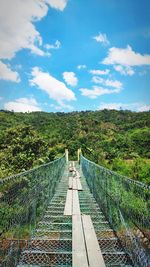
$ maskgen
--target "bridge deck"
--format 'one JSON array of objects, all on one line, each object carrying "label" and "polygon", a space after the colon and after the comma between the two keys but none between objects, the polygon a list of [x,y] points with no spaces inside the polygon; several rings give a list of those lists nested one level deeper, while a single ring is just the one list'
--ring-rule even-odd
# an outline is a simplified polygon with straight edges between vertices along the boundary
[{"label": "bridge deck", "polygon": [[[63,176],[58,186],[54,196],[50,202],[44,215],[39,222],[36,229],[33,232],[32,239],[28,241],[28,245],[22,252],[20,256],[18,267],[59,267],[78,267],[82,266],[93,267],[101,266],[112,267],[131,267],[128,260],[127,256],[120,245],[118,240],[97,203],[96,202],[88,187],[85,179],[83,176],[79,166],[76,162],[71,173],[69,170],[69,165],[67,166]],[[80,177],[82,187],[82,191],[73,190],[68,190],[71,179],[68,178],[74,176],[76,168],[78,172],[78,177]],[[91,215],[87,217],[82,218],[82,214]],[[94,262],[97,257],[99,258],[98,264]],[[72,191],[72,195],[67,192]],[[69,204],[71,199],[72,205]],[[78,261],[81,256],[82,260]],[[87,248],[85,248],[85,240]],[[83,233],[83,227],[84,229],[84,236]]]}]

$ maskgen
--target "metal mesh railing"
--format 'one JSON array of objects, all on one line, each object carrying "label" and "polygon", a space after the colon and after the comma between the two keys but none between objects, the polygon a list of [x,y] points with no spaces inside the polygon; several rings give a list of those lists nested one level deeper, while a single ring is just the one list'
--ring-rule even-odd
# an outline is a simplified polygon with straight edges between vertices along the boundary
[{"label": "metal mesh railing", "polygon": [[149,215],[149,187],[144,184],[127,178],[114,172],[104,168],[90,161],[81,155],[81,164],[83,173],[86,179],[91,191],[100,207],[101,207],[107,219],[112,226],[129,256],[132,260],[134,266],[141,267],[146,267],[150,266],[149,251],[150,226]]},{"label": "metal mesh railing", "polygon": [[[0,180],[0,228],[1,244],[0,262],[3,261],[3,258],[7,258],[14,253],[18,253],[19,249],[23,246],[20,240],[29,239],[32,233],[32,231],[35,227],[37,222],[42,216],[50,200],[53,196],[55,192],[56,187],[64,171],[66,161],[65,154],[64,156],[54,161],[47,164],[42,165],[32,170]],[[16,240],[19,240],[17,245]]]},{"label": "metal mesh railing", "polygon": [[72,265],[72,220],[70,216],[63,216],[65,204],[68,185],[68,164],[66,164],[66,167],[62,176],[57,186],[54,196],[50,200],[48,204],[44,213],[38,222],[35,229],[32,233],[32,237],[23,248],[18,261],[18,266],[14,265],[13,267],[25,267],[29,266],[50,267],[71,267]]}]

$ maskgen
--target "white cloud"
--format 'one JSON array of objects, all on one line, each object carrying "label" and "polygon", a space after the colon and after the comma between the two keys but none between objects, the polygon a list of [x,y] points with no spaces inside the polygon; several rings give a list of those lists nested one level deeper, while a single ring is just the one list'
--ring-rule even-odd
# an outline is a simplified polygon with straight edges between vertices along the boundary
[{"label": "white cloud", "polygon": [[13,58],[18,51],[22,49],[29,49],[33,53],[41,56],[48,55],[41,47],[43,42],[40,34],[35,27],[34,22],[40,20],[47,14],[49,6],[56,9],[62,11],[65,7],[67,3],[67,0],[25,0],[27,1],[15,0],[12,1],[8,0],[0,0],[0,41],[1,39],[0,47],[0,59],[9,59]]},{"label": "white cloud", "polygon": [[103,78],[97,76],[93,76],[92,79],[93,82],[98,84],[102,84],[103,86],[107,86],[116,88],[121,89],[123,85],[122,84],[120,81],[116,80],[103,79]]},{"label": "white cloud", "polygon": [[63,101],[65,100],[67,101],[76,100],[76,98],[74,92],[66,87],[66,85],[62,82],[58,80],[49,74],[49,73],[41,71],[38,67],[34,67],[32,70],[32,78],[30,81],[30,85],[35,86],[44,91],[48,94],[50,98],[56,101],[60,104],[63,105]]},{"label": "white cloud", "polygon": [[59,9],[57,10],[63,11],[67,4],[68,0],[45,0],[45,2],[49,4],[52,8]]},{"label": "white cloud", "polygon": [[11,69],[8,65],[4,64],[1,60],[0,63],[0,78],[1,80],[5,80],[14,82],[18,82],[16,83],[20,82],[20,78],[18,72],[11,70]]},{"label": "white cloud", "polygon": [[78,90],[80,90],[82,95],[85,96],[90,97],[88,98],[94,99],[98,97],[99,96],[107,94],[119,93],[120,91],[120,89],[109,89],[101,87],[93,86],[92,89],[82,88]]},{"label": "white cloud", "polygon": [[47,50],[52,49],[59,49],[61,46],[61,42],[58,40],[56,40],[55,44],[47,44],[44,46]]},{"label": "white cloud", "polygon": [[142,112],[146,111],[150,111],[150,105],[141,105],[138,109],[138,111]]},{"label": "white cloud", "polygon": [[76,67],[80,70],[81,69],[86,69],[87,67],[85,64],[83,65],[79,65]]},{"label": "white cloud", "polygon": [[90,70],[89,72],[93,75],[108,75],[110,71],[111,70],[107,69],[105,70]]},{"label": "white cloud", "polygon": [[33,98],[20,98],[18,99],[17,99],[13,101],[8,102],[4,104],[4,108],[7,110],[11,111],[13,110],[15,112],[28,112],[37,111],[41,111],[41,109],[38,105],[37,101]]},{"label": "white cloud", "polygon": [[126,66],[116,65],[115,64],[114,69],[122,75],[127,76],[127,75],[131,76],[135,73],[133,69],[134,68],[129,67],[131,66]]},{"label": "white cloud", "polygon": [[104,34],[100,33],[96,36],[92,38],[96,40],[96,41],[105,45],[109,45],[110,43],[106,35],[107,34]]},{"label": "white cloud", "polygon": [[65,111],[67,109],[71,111],[74,109],[73,106],[67,104],[61,103],[59,104],[61,105],[56,105],[52,104],[50,106],[56,110],[59,111]]},{"label": "white cloud", "polygon": [[126,48],[119,48],[113,47],[109,49],[108,56],[104,59],[102,63],[108,65],[115,65],[130,66],[135,66],[150,65],[150,55],[143,55],[139,53],[137,53],[133,51],[131,46],[128,45]]},{"label": "white cloud", "polygon": [[78,82],[78,80],[75,73],[73,72],[64,72],[63,74],[63,78],[67,84],[72,86],[76,86]]},{"label": "white cloud", "polygon": [[100,109],[113,109],[120,110],[122,108],[122,104],[120,103],[104,103],[102,102],[98,108],[98,109],[102,110]]},{"label": "white cloud", "polygon": [[126,108],[127,110],[129,105],[124,104],[120,103],[104,103],[102,102],[98,108],[99,109],[101,110],[106,109],[110,110],[114,109],[115,110],[119,110],[123,108],[124,106],[125,110]]},{"label": "white cloud", "polygon": [[115,110],[129,110],[142,112],[143,111],[149,111],[150,109],[150,105],[146,105],[139,103],[127,103],[129,104],[125,103],[107,103],[101,102],[98,108],[99,109],[101,110],[106,109],[110,110],[114,109]]}]

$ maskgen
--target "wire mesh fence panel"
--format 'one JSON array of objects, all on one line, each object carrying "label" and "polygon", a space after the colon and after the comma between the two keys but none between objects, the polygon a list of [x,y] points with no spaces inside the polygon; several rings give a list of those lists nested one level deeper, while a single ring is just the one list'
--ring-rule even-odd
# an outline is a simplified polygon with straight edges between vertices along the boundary
[{"label": "wire mesh fence panel", "polygon": [[[0,233],[1,237],[0,241],[1,249],[0,258],[0,262],[6,262],[17,261],[20,251],[25,244],[21,240],[29,239],[32,233],[32,231],[35,227],[40,218],[43,216],[45,209],[55,193],[56,187],[64,171],[66,161],[65,154],[64,156],[54,161],[40,166],[32,170],[0,180]],[[6,266],[15,266],[15,262],[8,265]]]},{"label": "wire mesh fence panel", "polygon": [[91,191],[97,202],[102,209],[107,219],[112,226],[129,256],[134,264],[134,266],[141,267],[146,267],[150,266],[150,247],[149,243],[150,235],[150,226],[149,213],[150,201],[149,203],[150,196],[150,192],[149,187],[144,184],[134,180],[128,178],[118,174],[110,170],[104,168],[90,161],[81,155],[81,164],[83,173],[86,179]]}]

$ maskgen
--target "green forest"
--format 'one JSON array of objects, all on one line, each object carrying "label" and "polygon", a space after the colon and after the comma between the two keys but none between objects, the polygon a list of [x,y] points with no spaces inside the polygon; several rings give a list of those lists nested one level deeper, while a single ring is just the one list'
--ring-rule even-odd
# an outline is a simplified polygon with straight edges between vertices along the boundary
[{"label": "green forest", "polygon": [[58,158],[62,155],[67,147],[69,150],[69,159],[77,160],[77,149],[81,148],[84,156],[98,164],[128,177],[148,184],[150,180],[150,152],[149,148],[150,140],[150,112],[138,112],[109,110],[95,111],[88,111],[65,113],[47,113],[43,112],[21,113],[17,113],[0,110],[0,178],[4,178],[8,176],[28,170]]}]

